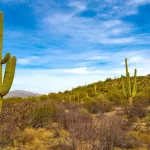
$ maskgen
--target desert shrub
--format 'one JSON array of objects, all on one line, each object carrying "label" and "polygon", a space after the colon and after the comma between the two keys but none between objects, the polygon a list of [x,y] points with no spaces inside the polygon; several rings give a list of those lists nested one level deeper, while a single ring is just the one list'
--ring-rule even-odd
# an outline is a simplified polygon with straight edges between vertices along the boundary
[{"label": "desert shrub", "polygon": [[11,149],[18,149],[22,150],[26,149],[33,150],[45,150],[50,149],[50,148],[53,144],[53,143],[50,137],[54,136],[53,135],[53,133],[43,128],[33,129],[35,128],[25,128],[23,132],[15,139],[15,144],[13,148]]},{"label": "desert shrub", "polygon": [[57,121],[60,127],[68,131],[70,133],[64,134],[63,139],[63,143],[60,144],[64,145],[68,145],[73,149],[84,149],[89,150],[94,149],[107,150],[111,150],[115,147],[125,147],[124,143],[125,137],[125,133],[128,129],[128,121],[124,120],[120,117],[114,116],[103,116],[97,119],[92,117],[86,110],[82,108],[68,107],[71,109],[66,109],[65,105],[63,104],[59,104],[56,109],[56,115]]},{"label": "desert shrub", "polygon": [[84,104],[84,105],[87,110],[91,113],[95,114],[96,113],[102,113],[106,112],[110,110],[110,106],[107,102],[103,102],[99,103],[95,101],[90,101]]},{"label": "desert shrub", "polygon": [[53,93],[49,93],[48,96],[49,99],[51,100],[51,99],[56,101],[56,100],[60,101],[63,100],[63,96],[62,93],[57,93],[59,94]]},{"label": "desert shrub", "polygon": [[124,96],[122,92],[122,91],[119,90],[114,88],[114,89],[109,90],[107,94],[107,99],[112,102],[116,105],[121,105],[125,103],[127,101],[124,101]]},{"label": "desert shrub", "polygon": [[[127,129],[127,122],[121,118],[120,117],[112,116],[104,116],[98,120],[90,120],[86,121],[82,118],[80,118],[77,114],[76,116],[78,121],[76,122],[69,123],[68,126],[69,135],[64,134],[66,135],[62,138],[65,138],[67,142],[65,144],[69,142],[72,149],[84,149],[89,150],[93,149],[98,150],[113,150],[115,146],[116,147],[124,147],[125,133]],[[74,115],[72,114],[71,118],[73,118]]]},{"label": "desert shrub", "polygon": [[2,145],[13,144],[14,139],[27,127],[37,127],[53,119],[55,114],[55,104],[49,101],[40,102],[26,101],[25,102],[13,103],[8,103],[3,105],[3,110],[1,115],[0,116],[0,144]]},{"label": "desert shrub", "polygon": [[149,133],[147,133],[139,132],[139,135],[138,135],[140,139],[143,143],[148,145],[149,143],[150,145],[150,138]]},{"label": "desert shrub", "polygon": [[125,107],[125,114],[126,114],[128,119],[132,122],[132,121],[136,121],[138,118],[142,118],[146,116],[146,109],[143,107],[139,105],[135,105],[133,106],[129,106]]},{"label": "desert shrub", "polygon": [[125,134],[128,128],[128,123],[127,121],[122,119],[121,117],[113,116],[105,116],[100,120],[100,124],[99,129],[97,135],[97,139],[98,137],[99,144],[98,146],[100,150],[111,150],[115,148],[113,147],[124,147]]},{"label": "desert shrub", "polygon": [[56,120],[63,128],[68,129],[71,124],[80,123],[83,121],[87,122],[87,121],[91,119],[91,117],[88,113],[84,113],[80,112],[80,107],[78,107],[78,105],[74,103],[75,104],[71,103],[73,104],[67,104],[67,107],[65,104],[61,104],[57,105],[56,110]]},{"label": "desert shrub", "polygon": [[94,114],[95,113],[102,113],[110,111],[112,107],[112,104],[107,100],[103,94],[99,94],[99,95],[92,99],[90,99],[84,103],[84,106],[89,112]]},{"label": "desert shrub", "polygon": [[39,96],[39,100],[41,101],[48,100],[48,96],[44,94],[44,95]]},{"label": "desert shrub", "polygon": [[67,104],[67,108],[66,105],[62,104],[57,105],[56,113],[56,117],[59,127],[68,131],[68,133],[65,132],[65,134],[60,134],[63,141],[60,142],[61,145],[66,145],[72,149],[77,149],[80,144],[84,141],[91,138],[92,134],[94,135],[94,132],[92,128],[93,119],[91,115],[88,113],[82,108],[78,107],[79,106],[75,103],[71,103],[73,104]]},{"label": "desert shrub", "polygon": [[35,108],[34,106],[34,110],[33,108],[29,115],[30,119],[30,126],[32,126],[34,128],[38,127],[42,127],[50,121],[52,121],[54,119],[55,113],[55,105],[53,101],[51,101],[47,100],[47,101],[37,104]]},{"label": "desert shrub", "polygon": [[113,80],[111,78],[107,78],[105,81],[105,82],[109,82]]},{"label": "desert shrub", "polygon": [[13,140],[19,135],[22,130],[24,130],[25,127],[28,126],[29,122],[29,117],[28,115],[30,111],[33,107],[33,103],[29,102],[24,102],[20,103],[13,103],[4,104],[3,110],[1,115],[0,116],[0,142],[2,145],[13,144]]},{"label": "desert shrub", "polygon": [[34,96],[30,96],[26,98],[29,100],[27,101],[36,101],[37,99],[38,98]]},{"label": "desert shrub", "polygon": [[52,148],[52,150],[73,150],[72,146],[66,145],[68,144],[61,143],[58,145],[54,145]]},{"label": "desert shrub", "polygon": [[148,114],[143,120],[147,129],[147,133],[150,133],[150,116]]},{"label": "desert shrub", "polygon": [[4,98],[3,104],[8,104],[13,103],[11,104],[15,103],[19,103],[24,102],[25,99],[21,97],[7,97],[9,98]]},{"label": "desert shrub", "polygon": [[81,114],[89,114],[88,110],[84,108],[80,108],[79,111]]},{"label": "desert shrub", "polygon": [[142,141],[139,136],[138,132],[136,132],[130,131],[126,133],[126,137],[124,141],[124,145],[125,143],[124,148],[131,149],[140,147],[142,145]]},{"label": "desert shrub", "polygon": [[63,106],[64,105],[66,109],[71,110],[79,110],[77,109],[82,108],[81,104],[77,102],[69,102],[65,101],[67,102],[63,102]]},{"label": "desert shrub", "polygon": [[148,106],[149,104],[150,106],[150,95],[148,91],[148,93],[146,92],[144,93],[138,93],[134,98],[134,104],[136,105],[140,105],[144,107]]}]

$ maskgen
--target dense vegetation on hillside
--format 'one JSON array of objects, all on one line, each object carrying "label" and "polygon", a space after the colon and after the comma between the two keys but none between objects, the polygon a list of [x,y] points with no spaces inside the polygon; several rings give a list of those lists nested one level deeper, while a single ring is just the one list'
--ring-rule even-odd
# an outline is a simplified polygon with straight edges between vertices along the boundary
[{"label": "dense vegetation on hillside", "polygon": [[[60,92],[56,94],[55,93],[51,93],[50,92],[49,97],[56,99],[63,99],[71,101],[83,101],[87,98],[93,98],[100,94],[104,96],[111,102],[112,102],[117,105],[128,103],[123,94],[121,78],[116,78],[114,79],[108,78],[104,81],[101,81],[87,85],[83,86],[80,86],[76,88],[74,88],[70,91]],[[150,101],[150,75],[146,75],[148,76],[138,76],[137,79],[137,93],[133,100],[136,103],[140,102],[139,103],[147,105]]]},{"label": "dense vegetation on hillside", "polygon": [[36,150],[46,150],[50,149],[61,150],[110,150],[117,149],[115,150],[123,149],[146,150],[150,149],[150,97],[150,75],[145,76],[137,76],[137,93],[133,100],[133,106],[129,105],[127,100],[124,96],[122,89],[122,84],[120,78],[111,79],[109,78],[104,81],[101,81],[91,84],[74,88],[70,91],[51,93],[47,95],[42,95],[38,97],[33,97],[23,98],[19,97],[7,98],[4,101],[3,110],[0,116],[0,145],[1,149],[13,149]]}]

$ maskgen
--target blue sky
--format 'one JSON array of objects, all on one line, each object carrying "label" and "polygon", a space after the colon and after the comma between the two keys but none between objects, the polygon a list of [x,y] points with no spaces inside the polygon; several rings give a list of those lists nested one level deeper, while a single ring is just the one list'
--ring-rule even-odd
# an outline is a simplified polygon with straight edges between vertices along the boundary
[{"label": "blue sky", "polygon": [[63,91],[81,85],[103,80],[109,77],[120,77],[121,74],[125,74],[124,63],[124,58],[127,57],[129,61],[131,75],[136,67],[138,71],[138,75],[146,75],[150,73],[150,58],[150,0],[77,0],[36,0],[32,1],[28,0],[0,0],[0,9],[4,14],[4,29],[3,52],[3,56],[7,52],[11,52],[11,54],[17,56],[17,65],[14,83],[11,90],[26,90],[41,93],[45,93]]}]

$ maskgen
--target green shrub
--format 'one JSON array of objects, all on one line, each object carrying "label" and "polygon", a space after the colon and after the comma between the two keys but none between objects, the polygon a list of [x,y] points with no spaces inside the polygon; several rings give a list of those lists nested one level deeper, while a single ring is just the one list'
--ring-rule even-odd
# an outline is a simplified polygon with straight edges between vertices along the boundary
[{"label": "green shrub", "polygon": [[49,99],[51,100],[51,99],[56,101],[57,100],[61,100],[65,97],[61,94],[63,93],[57,93],[59,94],[53,93],[49,93],[48,96]]},{"label": "green shrub", "polygon": [[116,105],[119,105],[127,103],[126,102],[124,97],[122,91],[120,91],[116,89],[112,89],[108,91],[110,92],[107,93],[107,99],[112,102]]},{"label": "green shrub", "polygon": [[84,106],[89,112],[94,114],[95,113],[102,113],[110,111],[112,107],[112,105],[105,97],[105,95],[101,94],[100,94],[95,97],[95,98],[87,100],[84,104]]},{"label": "green shrub", "polygon": [[48,96],[46,95],[43,95],[39,96],[39,98],[40,101],[47,100],[48,100]]},{"label": "green shrub", "polygon": [[146,92],[144,93],[139,93],[135,96],[133,100],[134,100],[134,104],[136,105],[140,105],[144,107],[148,106],[149,104],[150,106],[150,93],[148,92],[149,93]]},{"label": "green shrub", "polygon": [[36,106],[30,113],[30,126],[32,126],[34,128],[38,127],[42,127],[50,121],[52,121],[54,119],[55,113],[55,105],[53,101],[46,101],[43,103],[41,103]]}]

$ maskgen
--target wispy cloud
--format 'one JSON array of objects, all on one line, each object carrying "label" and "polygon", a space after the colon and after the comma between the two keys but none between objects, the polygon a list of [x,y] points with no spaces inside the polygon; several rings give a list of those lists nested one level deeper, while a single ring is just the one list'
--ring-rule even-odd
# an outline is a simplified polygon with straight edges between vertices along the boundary
[{"label": "wispy cloud", "polygon": [[[58,15],[58,14],[45,19],[46,23],[48,23],[47,26],[49,26],[49,31],[53,33],[54,31],[54,33],[58,31],[58,33],[63,35],[63,36],[67,35],[73,40],[89,42],[96,43],[105,43],[104,40],[104,39],[108,39],[110,43],[122,44],[121,43],[123,42],[120,42],[119,43],[119,38],[122,37],[122,40],[120,38],[120,41],[121,41],[129,43],[134,41],[130,39],[135,37],[125,37],[127,34],[128,33],[131,31],[132,27],[131,25],[118,20],[104,21],[102,22],[98,20],[95,20],[91,18],[83,19],[78,18],[80,17],[76,17],[60,14],[62,15]],[[51,29],[53,28],[54,30],[52,31]],[[115,38],[118,38],[116,41]],[[117,41],[118,39],[118,43]]]},{"label": "wispy cloud", "polygon": [[14,2],[15,3],[26,2],[28,0],[1,0],[0,2],[3,3],[10,3]]},{"label": "wispy cloud", "polygon": [[71,1],[71,3],[70,1],[68,5],[72,7],[76,7],[78,13],[78,11],[83,11],[87,9],[87,8],[86,4],[80,1]]},{"label": "wispy cloud", "polygon": [[25,65],[31,64],[32,63],[40,57],[34,56],[26,58],[23,59],[19,59],[17,60],[18,64]]},{"label": "wispy cloud", "polygon": [[100,42],[100,43],[109,44],[124,44],[133,43],[135,41],[134,38],[128,37],[130,38],[115,38],[111,39],[111,38],[106,39],[102,39]]},{"label": "wispy cloud", "polygon": [[86,67],[79,67],[81,68],[78,68],[66,69],[61,72],[67,73],[76,74],[89,74],[88,71],[89,69]]}]

